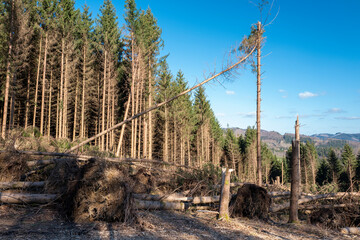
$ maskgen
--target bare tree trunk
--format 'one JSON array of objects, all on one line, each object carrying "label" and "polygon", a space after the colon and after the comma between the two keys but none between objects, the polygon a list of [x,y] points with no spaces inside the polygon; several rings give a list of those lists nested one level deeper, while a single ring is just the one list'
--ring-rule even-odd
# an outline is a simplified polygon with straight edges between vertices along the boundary
[{"label": "bare tree trunk", "polygon": [[[149,112],[148,117],[148,123],[149,131],[148,136],[149,146],[148,155],[149,159],[152,159],[152,151],[153,137],[152,120],[152,112]],[[148,74],[149,78],[149,82],[148,86],[149,90],[149,94],[148,107],[150,108],[152,105],[152,82],[151,61],[149,56],[149,70]]]},{"label": "bare tree trunk", "polygon": [[63,116],[64,100],[63,96],[64,82],[64,58],[65,46],[64,39],[62,39],[62,44],[61,48],[62,48],[61,52],[61,56],[60,79],[60,97],[59,102],[60,106],[59,115],[59,136],[57,137],[62,138],[63,136]]},{"label": "bare tree trunk", "polygon": [[51,121],[51,115],[52,99],[52,83],[53,71],[51,70],[50,74],[50,78],[49,95],[49,99],[48,116],[48,124],[47,128],[48,132],[47,131],[47,136],[50,137]]},{"label": "bare tree trunk", "polygon": [[75,97],[74,112],[74,116],[73,129],[73,133],[72,140],[74,141],[76,137],[77,121],[77,113],[78,105],[77,107],[78,103],[77,104],[78,100],[78,92],[79,78],[77,73],[76,87],[75,92]]},{"label": "bare tree trunk", "polygon": [[81,116],[80,133],[80,138],[84,138],[85,136],[85,131],[84,133],[85,125],[85,97],[86,79],[86,48],[84,45],[83,58],[83,68],[82,85],[82,99],[81,112]]},{"label": "bare tree trunk", "polygon": [[8,56],[6,70],[5,92],[4,97],[4,101],[2,129],[2,139],[5,139],[6,135],[7,116],[8,104],[9,93],[10,85],[11,65],[11,61],[13,38],[13,30],[15,9],[14,6],[14,2],[16,1],[12,0],[11,13],[10,30],[9,37],[8,52]]},{"label": "bare tree trunk", "polygon": [[[138,143],[138,151],[137,156],[139,160],[141,156],[141,148],[142,136],[141,134],[143,129],[142,128],[143,116],[140,116],[139,119],[139,135],[138,140],[139,138]],[[143,109],[142,101],[143,91],[143,84],[141,84],[140,94],[139,101],[139,111],[140,113]]]},{"label": "bare tree trunk", "polygon": [[262,184],[261,159],[261,135],[260,116],[261,112],[260,108],[261,104],[261,49],[262,33],[261,35],[262,29],[262,25],[259,21],[257,24],[258,39],[257,40],[257,115],[256,113],[257,123],[257,175],[258,185],[261,186]]},{"label": "bare tree trunk", "polygon": [[168,108],[167,106],[163,107],[165,108],[165,129],[164,138],[163,155],[163,161],[168,162],[168,146],[169,136],[168,132],[169,130],[168,113]]},{"label": "bare tree trunk", "polygon": [[[125,124],[123,125],[122,126],[121,131],[119,139],[119,141],[117,149],[116,156],[119,157],[120,155],[120,151],[122,144],[125,128],[126,124]],[[127,104],[124,116],[124,118],[122,119],[126,120],[128,116],[128,113],[131,102],[130,103],[131,97],[131,93],[129,93]]]},{"label": "bare tree trunk", "polygon": [[43,136],[44,132],[44,119],[45,101],[45,91],[46,75],[47,57],[48,39],[48,33],[46,32],[45,36],[45,40],[44,57],[43,68],[42,87],[42,100],[41,105],[40,124],[40,132]]},{"label": "bare tree trunk", "polygon": [[31,78],[30,69],[28,73],[27,86],[26,102],[25,113],[25,124],[24,128],[27,129],[28,125],[29,112],[30,108],[30,76]]},{"label": "bare tree trunk", "polygon": [[289,223],[293,223],[298,221],[298,206],[300,181],[300,173],[299,169],[300,161],[300,144],[299,123],[299,119],[297,116],[297,119],[295,127],[295,143],[293,140],[292,146],[293,144],[292,150],[293,148],[292,155],[292,165],[291,186],[290,207],[289,214]]},{"label": "bare tree trunk", "polygon": [[[105,49],[104,58],[104,65],[103,82],[103,89],[102,106],[102,118],[101,127],[101,131],[104,132],[105,128],[105,111],[106,93],[106,88],[107,78],[106,74],[107,64],[107,52]],[[105,150],[105,137],[104,134],[101,138],[101,141],[100,150],[103,151]]]},{"label": "bare tree trunk", "polygon": [[[137,142],[138,125],[138,118],[134,120],[134,141],[133,156],[136,157],[137,155],[137,146],[138,140]],[[139,98],[140,82],[137,82],[136,87],[136,92],[135,113],[137,114],[139,111]],[[137,78],[138,81],[141,81],[139,80],[141,79]],[[138,73],[140,70],[141,69],[138,69]]]},{"label": "bare tree trunk", "polygon": [[[115,123],[115,88],[114,83],[112,89],[111,93],[112,99],[111,120],[111,124],[109,125],[113,126]],[[115,137],[115,133],[113,130],[111,133],[110,144],[110,148],[111,148],[113,152],[114,150]]]},{"label": "bare tree trunk", "polygon": [[[132,112],[132,116],[134,116],[135,112],[135,52],[134,48],[135,48],[133,32],[131,34],[132,40],[131,38],[132,59],[131,64],[132,62],[132,70],[131,74],[132,78],[131,87],[131,98]],[[134,158],[134,135],[135,131],[134,126],[134,122],[131,122],[131,157]]]},{"label": "bare tree trunk", "polygon": [[63,121],[62,126],[63,124],[62,131],[63,129],[62,137],[64,138],[68,138],[68,111],[67,113],[68,107],[68,84],[69,80],[68,71],[68,56],[66,53],[65,58],[65,63],[64,82],[64,86],[63,109]]},{"label": "bare tree trunk", "polygon": [[[111,74],[109,73],[105,74],[108,75],[108,79],[107,102],[107,106],[106,123],[106,129],[108,129],[110,124],[111,114],[110,110],[111,100],[111,93],[110,95],[111,87]],[[108,132],[106,135],[106,148],[105,146],[106,151],[109,151],[109,143],[110,137]],[[110,65],[110,60],[108,64],[109,65]],[[109,68],[109,66],[107,67]]]},{"label": "bare tree trunk", "polygon": [[229,215],[229,211],[228,206],[229,208],[230,194],[230,179],[231,171],[227,168],[223,168],[222,173],[222,179],[221,192],[219,208],[219,212],[218,219],[220,219],[229,220],[230,216]]},{"label": "bare tree trunk", "polygon": [[41,61],[42,42],[42,35],[40,38],[39,54],[38,61],[37,73],[36,80],[35,93],[34,104],[33,121],[33,128],[35,128],[36,122],[37,103],[38,97],[38,88],[40,75]]},{"label": "bare tree trunk", "polygon": [[60,137],[59,136],[59,111],[60,111],[59,107],[60,103],[59,104],[60,98],[59,96],[60,94],[58,90],[57,95],[57,99],[56,103],[57,101],[56,108],[56,138]]}]

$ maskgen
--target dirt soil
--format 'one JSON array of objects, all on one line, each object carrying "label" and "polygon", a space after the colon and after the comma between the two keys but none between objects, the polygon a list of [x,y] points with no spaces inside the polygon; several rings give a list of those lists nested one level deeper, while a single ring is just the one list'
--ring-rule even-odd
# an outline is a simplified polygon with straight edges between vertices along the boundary
[{"label": "dirt soil", "polygon": [[311,225],[303,224],[291,224],[269,223],[262,221],[243,219],[232,219],[226,222],[216,220],[216,214],[212,213],[157,211],[142,211],[137,213],[139,224],[133,226],[117,223],[109,223],[99,222],[80,224],[69,222],[60,217],[58,212],[49,207],[23,206],[12,206],[2,205],[0,208],[0,239],[23,239],[36,240],[49,239],[53,240],[68,239],[85,239],[89,240],[96,239],[184,239],[188,240],[197,239],[308,239],[358,239],[359,236],[343,235],[336,231],[326,230]]}]

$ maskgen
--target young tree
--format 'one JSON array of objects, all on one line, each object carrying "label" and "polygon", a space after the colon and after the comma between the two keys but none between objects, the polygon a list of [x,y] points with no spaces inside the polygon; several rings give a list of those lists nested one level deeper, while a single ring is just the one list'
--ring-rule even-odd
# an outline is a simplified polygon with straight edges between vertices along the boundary
[{"label": "young tree", "polygon": [[355,175],[354,173],[356,164],[356,161],[355,156],[352,149],[349,145],[350,144],[345,144],[344,149],[343,147],[341,158],[342,158],[342,162],[344,166],[344,171],[347,174],[350,186],[350,191],[353,192],[353,179]]},{"label": "young tree", "polygon": [[341,163],[335,152],[333,148],[330,148],[328,155],[327,160],[329,164],[330,169],[332,176],[332,181],[336,183],[339,177],[342,168]]}]

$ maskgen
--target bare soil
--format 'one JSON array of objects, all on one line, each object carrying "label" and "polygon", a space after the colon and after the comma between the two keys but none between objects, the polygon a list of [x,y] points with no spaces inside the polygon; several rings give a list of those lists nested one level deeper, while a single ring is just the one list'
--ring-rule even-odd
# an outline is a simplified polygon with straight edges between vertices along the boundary
[{"label": "bare soil", "polygon": [[120,223],[114,223],[96,222],[79,224],[68,221],[60,216],[58,212],[51,207],[25,206],[18,206],[0,205],[0,239],[24,239],[35,240],[49,239],[53,240],[68,239],[85,239],[89,240],[96,239],[185,239],[189,240],[196,239],[358,239],[359,236],[343,235],[336,231],[323,229],[312,225],[304,224],[292,224],[268,222],[240,218],[227,221],[220,221],[216,220],[216,214],[212,213],[187,212],[155,211],[150,212],[146,211],[137,212],[137,224],[127,225]]}]

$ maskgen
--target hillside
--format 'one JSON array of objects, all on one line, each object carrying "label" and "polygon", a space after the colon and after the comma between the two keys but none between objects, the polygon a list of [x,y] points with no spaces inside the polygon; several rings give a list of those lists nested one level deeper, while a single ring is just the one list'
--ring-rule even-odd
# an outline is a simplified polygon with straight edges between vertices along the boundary
[{"label": "hillside", "polygon": [[[347,143],[353,148],[355,153],[358,153],[360,149],[360,134],[349,134],[343,133],[329,134],[326,133],[322,134],[316,134],[309,136],[305,135],[301,135],[301,141],[304,142],[309,141],[314,142],[315,146],[319,149],[329,148],[340,149]],[[275,131],[271,131],[261,130],[261,137],[262,141],[266,143],[276,156],[280,157],[284,157],[287,149],[291,146],[291,142],[294,138],[294,134],[286,133],[283,135]],[[245,135],[246,129],[236,128],[231,128],[236,136]]]}]

